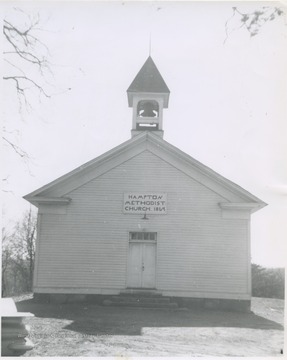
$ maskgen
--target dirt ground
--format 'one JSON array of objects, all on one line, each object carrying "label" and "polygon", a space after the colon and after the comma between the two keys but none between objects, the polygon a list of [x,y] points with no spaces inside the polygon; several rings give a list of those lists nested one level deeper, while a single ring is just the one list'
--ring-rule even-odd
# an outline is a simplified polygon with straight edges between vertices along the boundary
[{"label": "dirt ground", "polygon": [[34,342],[35,348],[24,356],[118,356],[122,357],[131,356],[248,356],[283,356],[284,334],[283,328],[284,318],[284,300],[252,298],[252,313],[247,314],[243,313],[217,311],[211,310],[189,310],[183,309],[173,310],[126,308],[106,307],[88,304],[73,304],[63,305],[34,303],[29,297],[16,299],[18,311],[28,311],[34,313],[36,317],[25,320],[31,328],[30,339]]}]

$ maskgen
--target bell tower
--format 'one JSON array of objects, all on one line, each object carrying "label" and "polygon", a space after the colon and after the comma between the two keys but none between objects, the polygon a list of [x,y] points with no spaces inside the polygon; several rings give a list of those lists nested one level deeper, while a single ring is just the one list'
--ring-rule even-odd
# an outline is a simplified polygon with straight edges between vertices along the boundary
[{"label": "bell tower", "polygon": [[163,128],[162,124],[163,118],[163,109],[168,107],[169,96],[170,92],[155,64],[150,55],[127,90],[128,100],[128,105],[133,108],[132,132],[132,137],[144,131],[152,131],[158,136],[163,137]]}]

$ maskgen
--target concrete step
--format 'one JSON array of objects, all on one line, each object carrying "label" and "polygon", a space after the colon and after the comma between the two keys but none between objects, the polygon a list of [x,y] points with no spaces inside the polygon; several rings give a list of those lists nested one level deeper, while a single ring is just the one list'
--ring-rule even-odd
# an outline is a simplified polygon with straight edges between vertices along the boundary
[{"label": "concrete step", "polygon": [[120,296],[127,296],[144,297],[162,297],[162,293],[152,290],[142,290],[129,289],[122,291],[120,294]]},{"label": "concrete step", "polygon": [[149,303],[166,304],[170,302],[170,298],[160,297],[149,297],[127,296],[115,296],[117,297],[112,297],[110,300],[117,303],[123,303],[127,302],[140,303],[144,304],[145,303]]},{"label": "concrete step", "polygon": [[108,306],[114,306],[131,307],[154,308],[176,308],[178,307],[177,303],[171,302],[170,297],[163,297],[162,295],[150,296],[136,294],[128,295],[119,294],[121,295],[110,296],[110,297],[103,301],[103,305]]},{"label": "concrete step", "polygon": [[125,307],[147,308],[160,308],[165,309],[163,308],[170,309],[174,309],[178,308],[178,307],[177,303],[170,303],[172,302],[166,303],[146,302],[137,302],[131,301],[133,302],[128,301],[124,302],[115,302],[111,300],[105,300],[103,303],[104,306],[108,306]]}]

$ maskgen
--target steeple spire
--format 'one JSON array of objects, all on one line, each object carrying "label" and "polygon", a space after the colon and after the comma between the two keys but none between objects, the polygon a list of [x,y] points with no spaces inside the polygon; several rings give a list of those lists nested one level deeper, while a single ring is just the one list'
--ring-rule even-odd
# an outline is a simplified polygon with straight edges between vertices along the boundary
[{"label": "steeple spire", "polygon": [[162,120],[162,113],[163,109],[168,107],[169,96],[170,92],[166,84],[150,55],[127,90],[128,100],[129,107],[133,107],[133,117],[132,136],[136,135],[141,131],[153,131],[160,136],[163,137]]}]

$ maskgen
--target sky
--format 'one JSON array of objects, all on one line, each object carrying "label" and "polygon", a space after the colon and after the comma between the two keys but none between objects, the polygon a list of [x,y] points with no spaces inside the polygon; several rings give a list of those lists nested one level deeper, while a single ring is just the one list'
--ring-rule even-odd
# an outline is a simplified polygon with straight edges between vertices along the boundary
[{"label": "sky", "polygon": [[[250,13],[263,6],[283,6],[279,3],[247,2],[173,2],[153,1],[55,2],[39,2],[1,3],[5,18],[20,26],[27,15],[32,16],[39,14],[40,22],[37,35],[48,48],[51,72],[46,73],[44,85],[51,96],[48,100],[31,90],[28,97],[31,107],[20,110],[15,88],[7,81],[2,84],[2,114],[4,126],[15,142],[29,154],[30,160],[25,163],[4,143],[2,155],[2,178],[6,179],[2,196],[3,208],[2,225],[11,230],[29,205],[22,197],[131,138],[132,110],[128,106],[126,91],[150,53],[171,92],[169,106],[163,113],[164,139],[220,174],[244,188],[269,205],[253,214],[251,224],[252,262],[269,267],[284,266],[286,259],[287,161],[286,157],[287,117],[287,17],[283,16],[262,26],[258,34],[252,38],[245,28],[240,28],[239,17],[232,17],[234,5],[244,13]],[[32,66],[24,70],[40,81],[44,79]],[[3,74],[11,72],[11,66],[3,61]],[[228,19],[229,35],[226,39],[225,23]]]}]

